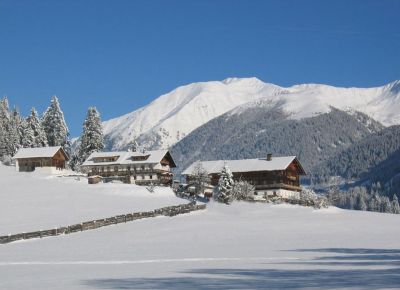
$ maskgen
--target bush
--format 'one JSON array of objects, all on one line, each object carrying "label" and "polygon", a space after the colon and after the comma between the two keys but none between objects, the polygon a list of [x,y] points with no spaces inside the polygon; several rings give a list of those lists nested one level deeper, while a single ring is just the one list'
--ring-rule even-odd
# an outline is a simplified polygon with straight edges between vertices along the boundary
[{"label": "bush", "polygon": [[0,160],[3,164],[7,166],[11,166],[13,162],[12,157],[8,155],[3,155],[5,156],[2,156]]},{"label": "bush", "polygon": [[311,206],[315,208],[325,208],[329,206],[329,203],[327,198],[326,197],[317,195],[314,191],[307,189],[303,189],[300,193],[300,204],[303,205],[307,206]]},{"label": "bush", "polygon": [[233,186],[232,193],[234,199],[239,200],[247,200],[253,197],[254,195],[255,187],[251,184],[249,182],[242,180],[238,180],[240,181],[235,182]]}]

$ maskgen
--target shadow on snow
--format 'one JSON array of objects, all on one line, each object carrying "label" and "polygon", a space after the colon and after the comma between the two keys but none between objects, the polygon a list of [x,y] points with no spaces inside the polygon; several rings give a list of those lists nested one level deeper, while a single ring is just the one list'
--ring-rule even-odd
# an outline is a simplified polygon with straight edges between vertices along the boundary
[{"label": "shadow on snow", "polygon": [[[105,279],[87,280],[82,283],[100,289],[251,289],[272,289],[276,288],[293,289],[302,289],[306,288],[325,289],[351,288],[364,289],[376,289],[387,288],[398,289],[400,285],[400,250],[379,249],[327,248],[325,249],[299,249],[293,251],[300,252],[309,252],[326,254],[321,257],[312,258],[308,261],[298,262],[279,263],[279,265],[286,264],[299,269],[262,269],[256,268],[252,269],[218,268],[194,269],[182,272],[175,277]],[[304,266],[324,266],[324,269],[304,269]],[[346,266],[346,268],[337,268],[341,266]]]}]

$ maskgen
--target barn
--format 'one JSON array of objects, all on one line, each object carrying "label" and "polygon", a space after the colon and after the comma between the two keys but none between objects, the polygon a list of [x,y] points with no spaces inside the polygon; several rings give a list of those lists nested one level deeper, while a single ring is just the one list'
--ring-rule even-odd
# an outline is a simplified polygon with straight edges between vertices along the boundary
[{"label": "barn", "polygon": [[36,168],[48,168],[52,169],[59,170],[65,169],[66,163],[69,159],[67,155],[61,146],[54,146],[52,147],[24,148],[19,149],[14,158],[17,171],[24,172],[30,172],[35,171]]},{"label": "barn", "polygon": [[200,162],[202,167],[208,174],[210,178],[210,183],[214,186],[218,185],[219,176],[225,163],[233,173],[234,180],[243,180],[255,185],[255,194],[263,196],[279,196],[285,198],[297,198],[301,190],[300,181],[300,176],[306,175],[305,171],[296,156],[273,157],[272,154],[267,154],[266,158],[247,159],[237,160],[227,160],[199,161],[195,162],[182,172],[182,175],[186,176],[187,183],[190,183],[197,164]]}]

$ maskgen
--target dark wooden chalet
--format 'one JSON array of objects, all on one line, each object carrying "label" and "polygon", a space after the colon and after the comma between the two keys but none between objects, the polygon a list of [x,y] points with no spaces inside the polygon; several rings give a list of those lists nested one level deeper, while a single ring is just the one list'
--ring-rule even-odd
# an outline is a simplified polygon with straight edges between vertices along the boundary
[{"label": "dark wooden chalet", "polygon": [[56,146],[52,147],[28,148],[20,148],[14,157],[16,165],[16,171],[22,171],[29,172],[33,171],[37,168],[47,167],[57,169],[64,169],[67,162],[69,158],[61,146]]},{"label": "dark wooden chalet", "polygon": [[298,159],[294,156],[282,157],[273,157],[269,153],[266,158],[234,160],[199,161],[194,163],[181,173],[186,176],[188,184],[191,180],[196,166],[200,161],[202,167],[206,170],[209,175],[211,185],[216,186],[218,183],[221,171],[225,164],[229,167],[235,180],[244,180],[254,185],[255,189],[257,195],[274,196],[278,196],[290,198],[298,196],[301,189],[299,177],[306,174]]}]

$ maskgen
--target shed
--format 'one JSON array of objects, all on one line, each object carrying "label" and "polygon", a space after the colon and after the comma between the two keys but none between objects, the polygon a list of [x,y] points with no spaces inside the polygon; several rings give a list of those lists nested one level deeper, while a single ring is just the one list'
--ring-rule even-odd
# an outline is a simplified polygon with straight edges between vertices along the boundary
[{"label": "shed", "polygon": [[22,172],[30,172],[34,171],[38,167],[50,167],[58,169],[64,169],[67,161],[70,159],[61,146],[54,146],[52,147],[24,148],[19,149],[14,157],[16,166],[16,170]]}]

